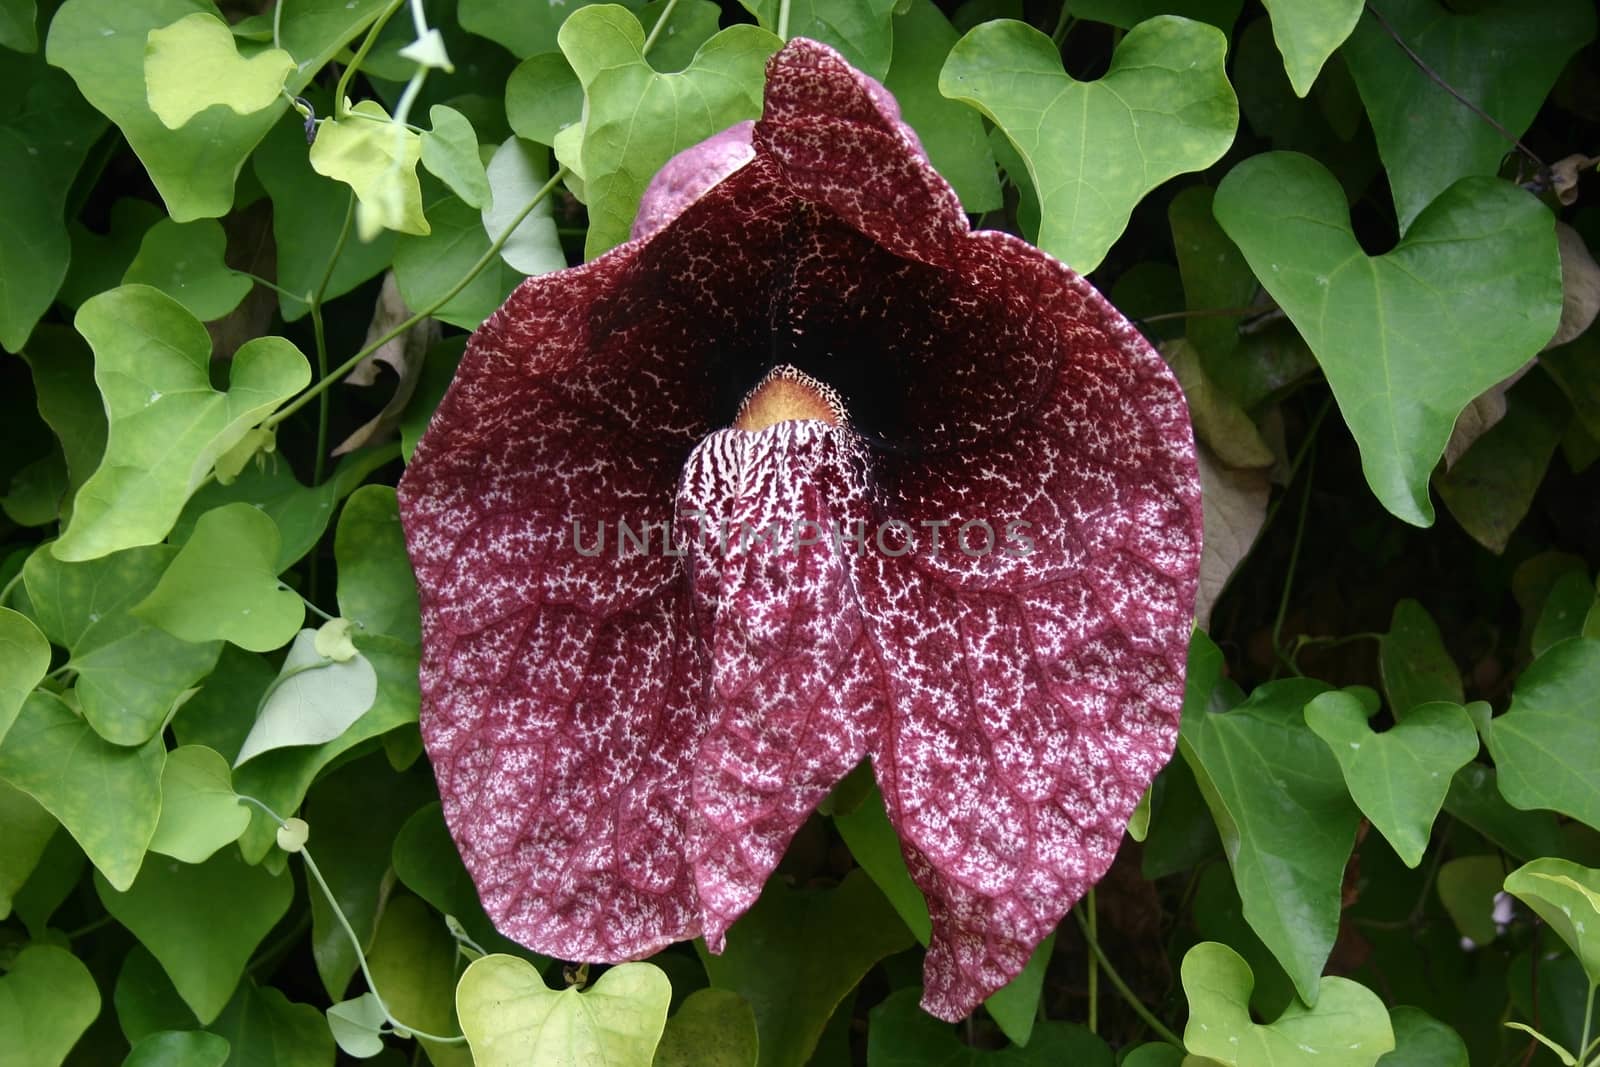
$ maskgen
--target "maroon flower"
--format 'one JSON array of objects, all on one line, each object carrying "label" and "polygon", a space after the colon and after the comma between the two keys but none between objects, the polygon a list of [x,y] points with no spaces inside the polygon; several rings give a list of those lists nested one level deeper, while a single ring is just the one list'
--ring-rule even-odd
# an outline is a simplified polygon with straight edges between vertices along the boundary
[{"label": "maroon flower", "polygon": [[957,200],[872,86],[823,45],[795,40],[774,58],[751,150],[719,150],[730,174],[707,191],[679,173],[676,204],[641,223],[648,234],[588,264],[525,282],[478,332],[401,485],[402,516],[423,599],[422,726],[452,832],[490,915],[508,936],[563,960],[619,961],[701,934],[717,953],[731,924],[754,902],[797,827],[842,775],[867,755],[933,920],[923,1006],[955,1020],[1020,971],[1031,951],[1110,863],[1132,809],[1175,743],[1200,546],[1199,492],[1185,403],[1171,376],[1140,335],[1081,277],[1013,236],[970,230]]}]

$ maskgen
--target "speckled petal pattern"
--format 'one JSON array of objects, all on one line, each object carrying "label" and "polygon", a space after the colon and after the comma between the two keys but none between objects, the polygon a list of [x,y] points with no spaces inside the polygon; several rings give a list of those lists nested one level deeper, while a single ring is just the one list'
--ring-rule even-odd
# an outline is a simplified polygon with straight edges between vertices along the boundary
[{"label": "speckled petal pattern", "polygon": [[[875,88],[826,47],[801,39],[775,56],[749,155],[688,204],[675,202],[636,239],[585,266],[528,280],[478,332],[401,485],[402,516],[421,591],[424,635],[422,727],[452,833],[496,925],[536,950],[570,960],[621,961],[700,934],[718,952],[815,803],[867,753],[933,920],[923,1005],[956,1020],[1019,971],[1036,945],[1109,865],[1131,810],[1175,743],[1200,549],[1199,488],[1186,409],[1176,383],[1142,337],[1084,279],[1016,238],[970,231],[956,198]],[[841,425],[805,419],[749,430],[730,427],[740,399],[773,368],[788,364],[838,390],[849,416]]]}]

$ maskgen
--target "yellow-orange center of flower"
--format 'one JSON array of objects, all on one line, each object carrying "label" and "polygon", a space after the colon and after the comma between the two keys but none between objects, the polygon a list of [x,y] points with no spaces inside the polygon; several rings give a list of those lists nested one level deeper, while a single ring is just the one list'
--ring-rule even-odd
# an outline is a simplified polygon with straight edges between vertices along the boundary
[{"label": "yellow-orange center of flower", "polygon": [[834,389],[789,365],[782,365],[774,369],[747,394],[733,423],[733,428],[750,432],[756,432],[785,421],[816,420],[839,426],[847,420],[842,400]]}]

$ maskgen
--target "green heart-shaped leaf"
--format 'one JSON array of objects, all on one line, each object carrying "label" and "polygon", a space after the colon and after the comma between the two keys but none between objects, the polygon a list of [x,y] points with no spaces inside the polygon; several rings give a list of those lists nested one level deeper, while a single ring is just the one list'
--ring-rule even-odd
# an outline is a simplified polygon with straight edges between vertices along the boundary
[{"label": "green heart-shaped leaf", "polygon": [[460,0],[458,17],[462,28],[496,42],[520,58],[551,52],[556,48],[557,33],[565,20],[578,9],[597,3],[619,3],[630,9],[639,7],[642,0],[568,0],[566,4],[543,3],[508,5],[498,0]]},{"label": "green heart-shaped leaf", "polygon": [[163,769],[160,818],[149,846],[150,850],[190,863],[203,863],[220,848],[238,839],[250,822],[250,811],[240,803],[233,789],[227,761],[217,752],[204,746],[186,745],[170,751]]},{"label": "green heart-shaped leaf", "polygon": [[[799,1067],[807,1062],[835,1008],[878,961],[913,944],[913,939],[879,889],[860,871],[852,871],[835,889],[796,891],[777,878],[768,882],[757,902],[729,932],[724,954],[712,957],[700,946],[700,956],[713,987],[733,990],[746,997],[756,1014],[764,1067]],[[772,967],[774,959],[784,959],[784,967]]]},{"label": "green heart-shaped leaf", "polygon": [[1379,657],[1384,690],[1390,707],[1396,717],[1402,717],[1418,705],[1438,701],[1462,704],[1465,699],[1460,671],[1445,646],[1438,626],[1423,606],[1415,600],[1405,599],[1398,602],[1393,609],[1390,630],[1381,637]]},{"label": "green heart-shaped leaf", "polygon": [[[427,237],[400,236],[394,248],[394,271],[407,307],[432,306],[436,300],[449,293],[489,248],[491,243],[483,227],[480,212],[452,195],[427,204],[430,233]],[[432,314],[441,321],[474,331],[506,298],[525,276],[498,258]]]},{"label": "green heart-shaped leaf", "polygon": [[[68,71],[88,101],[118,125],[146,167],[174,219],[180,222],[223,215],[232,207],[234,179],[245,158],[288,105],[280,95],[252,114],[240,115],[225,107],[200,112],[176,130],[168,127],[150,106],[146,81],[145,60],[148,35],[192,15],[221,23],[214,6],[187,0],[67,0],[52,19],[47,45],[49,62]],[[178,82],[176,93],[205,90]]]},{"label": "green heart-shaped leaf", "polygon": [[59,698],[42,690],[33,692],[0,749],[0,778],[30,795],[58,819],[112,885],[127,888],[136,878],[159,817],[164,746],[159,737],[140,747],[130,748],[107,743]]},{"label": "green heart-shaped leaf", "polygon": [[[1525,132],[1570,56],[1594,36],[1595,10],[1587,0],[1545,0],[1535,6],[1507,0],[1475,5],[1456,15],[1434,0],[1385,0],[1380,9],[1392,28],[1432,71],[1516,137]],[[1442,89],[1401,48],[1371,12],[1363,18],[1343,50],[1371,123],[1389,180],[1402,232],[1425,207],[1456,180],[1469,175],[1495,175],[1507,150],[1506,136]],[[1327,1],[1301,7],[1321,9]]]},{"label": "green heart-shaped leaf", "polygon": [[[147,90],[145,60],[148,35],[195,14],[220,22],[220,14],[208,0],[66,0],[52,19],[46,49],[49,62],[67,71],[91,104],[118,125],[143,163],[175,221],[224,216],[233,207],[235,178],[247,157],[288,106],[281,93],[263,109],[241,116],[228,107],[209,107],[173,130],[151,108]],[[384,7],[383,0],[306,0],[283,11],[279,28],[283,48],[295,61],[283,89],[295,95]],[[190,71],[180,92],[226,92],[226,86],[209,85],[202,89]]]},{"label": "green heart-shaped leaf", "polygon": [[1002,196],[993,156],[981,117],[960,103],[943,96],[938,89],[938,75],[959,35],[932,0],[914,0],[903,14],[895,15],[893,61],[883,81],[900,105],[903,120],[914,128],[933,165],[953,186],[968,213],[980,213],[1001,207]]},{"label": "green heart-shaped leaf", "polygon": [[1541,858],[1519,868],[1504,879],[1504,888],[1532,908],[1573,951],[1592,985],[1600,985],[1600,871],[1556,858]]},{"label": "green heart-shaped leaf", "polygon": [[5,834],[0,836],[0,919],[11,913],[15,896],[27,882],[39,864],[58,826],[54,817],[28,794],[0,780],[0,824],[6,828]]},{"label": "green heart-shaped leaf", "polygon": [[[299,123],[282,122],[269,133],[252,156],[252,164],[273,205],[272,220],[276,257],[279,306],[286,321],[298,320],[310,310],[304,299],[326,279],[325,300],[340,296],[384,270],[394,257],[396,236],[386,231],[370,242],[339,240],[353,193],[347,186],[318,174],[310,164],[304,133]],[[327,267],[337,248],[339,254],[330,273]]]},{"label": "green heart-shaped leaf", "polygon": [[1461,180],[1426,208],[1392,252],[1369,257],[1351,232],[1348,205],[1339,183],[1318,162],[1299,154],[1276,152],[1253,157],[1231,170],[1216,192],[1214,214],[1315,353],[1358,445],[1369,486],[1392,514],[1419,526],[1434,521],[1426,484],[1460,412],[1472,399],[1513,372],[1538,351],[1556,329],[1561,307],[1560,267],[1552,216],[1537,200],[1506,182],[1478,178]]},{"label": "green heart-shaped leaf", "polygon": [[536,275],[564,269],[567,265],[555,222],[551,200],[548,196],[530,213],[518,220],[525,206],[550,179],[549,151],[512,135],[496,149],[486,169],[486,179],[493,195],[481,212],[484,229],[493,242],[510,232],[500,249],[500,256],[508,266],[525,275]]},{"label": "green heart-shaped leaf", "polygon": [[1191,1013],[1183,1036],[1188,1052],[1233,1067],[1315,1067],[1332,1062],[1344,1067],[1370,1067],[1396,1045],[1386,1009],[1377,994],[1355,981],[1334,977],[1321,978],[1314,1008],[1295,999],[1274,1022],[1264,1025],[1253,1022],[1248,1004],[1255,979],[1246,961],[1227,945],[1205,941],[1189,950],[1182,963],[1181,978]]},{"label": "green heart-shaped leaf", "polygon": [[490,188],[480,153],[477,135],[469,120],[455,109],[442,105],[435,105],[429,111],[431,128],[421,135],[421,164],[444,182],[465,202],[475,207],[483,208],[490,202]]},{"label": "green heart-shaped leaf", "polygon": [[310,368],[303,354],[282,337],[259,337],[242,346],[231,361],[229,391],[212,390],[209,377],[210,339],[203,325],[171,297],[147,286],[123,286],[89,300],[79,310],[75,323],[95,351],[95,375],[110,419],[105,460],[77,493],[72,520],[52,551],[61,560],[88,560],[128,547],[158,543],[171,530],[190,494],[205,480],[217,458],[238,443],[254,425],[310,382]]},{"label": "green heart-shaped leaf", "polygon": [[0,1045],[0,1067],[58,1067],[99,1013],[101,1001],[98,988],[87,967],[68,951],[51,945],[32,944],[18,953],[5,976],[0,976],[0,1034],[7,1035]]},{"label": "green heart-shaped leaf", "polygon": [[[877,79],[883,79],[890,66],[894,37],[891,17],[899,5],[896,0],[740,0],[741,4],[755,16],[762,27],[775,33],[784,30],[787,39],[805,37],[820,41],[837,49],[851,65]],[[780,14],[787,14],[787,26],[780,26]]]},{"label": "green heart-shaped leaf", "polygon": [[1506,861],[1499,855],[1472,855],[1453,858],[1440,866],[1436,881],[1438,897],[1461,935],[1480,945],[1488,945],[1499,935],[1493,912],[1495,897],[1500,893],[1506,872]]},{"label": "green heart-shaped leaf", "polygon": [[269,49],[246,59],[239,54],[236,39],[221,19],[201,10],[148,33],[144,57],[144,70],[149,107],[168,129],[177,129],[211,106],[223,106],[242,116],[262,111],[278,102],[286,80],[295,68],[295,59],[282,49]]},{"label": "green heart-shaped leaf", "polygon": [[674,154],[740,121],[760,114],[765,62],[781,43],[771,32],[741,24],[722,30],[703,45],[687,68],[676,74],[659,74],[643,56],[644,30],[632,13],[613,5],[582,8],[570,15],[558,34],[560,47],[585,89],[583,125],[568,130],[576,144],[575,158],[557,153],[581,177],[590,220],[584,255],[590,259],[626,240],[642,194],[657,170]]},{"label": "green heart-shaped leaf", "polygon": [[134,613],[190,643],[224,639],[250,651],[266,652],[283,646],[296,635],[305,616],[305,606],[299,594],[282,586],[276,576],[282,538],[272,518],[247,503],[233,503],[205,512],[153,591],[133,609]]},{"label": "green heart-shaped leaf", "polygon": [[1343,691],[1323,694],[1306,705],[1305,718],[1309,728],[1326,742],[1339,764],[1352,798],[1409,867],[1417,867],[1426,848],[1434,821],[1444,801],[1455,772],[1475,757],[1480,745],[1470,719],[1459,704],[1432,702],[1412,708],[1390,729],[1378,734],[1368,726],[1369,711],[1356,696]]},{"label": "green heart-shaped leaf", "polygon": [[1306,727],[1301,708],[1326,687],[1306,678],[1259,686],[1243,704],[1225,713],[1207,712],[1210,691],[1187,694],[1179,748],[1193,772],[1220,833],[1248,923],[1290,975],[1301,998],[1310,1004],[1317,999],[1321,972],[1334,943],[1339,924],[1343,875],[1362,815],[1350,800],[1339,766],[1324,743]]},{"label": "green heart-shaped leaf", "polygon": [[25,616],[0,606],[0,742],[4,741],[6,734],[17,717],[26,698],[49,669],[51,650],[49,642],[34,624]]},{"label": "green heart-shaped leaf", "polygon": [[1470,1067],[1466,1044],[1454,1029],[1418,1008],[1400,1005],[1390,1010],[1390,1020],[1395,1039],[1395,1048],[1381,1060],[1383,1067]]},{"label": "green heart-shaped leaf", "polygon": [[193,644],[175,637],[133,615],[130,610],[154,589],[175,554],[166,546],[144,546],[81,563],[65,563],[53,557],[47,547],[35,552],[24,565],[23,578],[42,632],[71,653],[67,666],[77,672],[76,693],[84,717],[103,738],[120,745],[139,745],[153,737],[180,697],[211,670],[220,649],[217,643]]},{"label": "green heart-shaped leaf", "polygon": [[315,649],[316,630],[304,629],[297,636],[235,760],[235,768],[262,754],[282,747],[318,745],[336,739],[372,706],[377,692],[377,676],[371,663],[362,655],[341,663],[323,656]]},{"label": "green heart-shaped leaf", "polygon": [[1518,679],[1508,712],[1491,719],[1486,703],[1468,708],[1479,710],[1475,720],[1497,768],[1500,791],[1513,806],[1524,810],[1542,808],[1562,812],[1600,830],[1600,777],[1595,774],[1594,753],[1600,752],[1600,717],[1593,713],[1594,694],[1600,691],[1600,640],[1581,638],[1561,642],[1533,662]]},{"label": "green heart-shaped leaf", "polygon": [[533,966],[520,958],[495,954],[476,959],[463,974],[456,989],[456,1011],[478,1067],[521,1067],[534,1063],[546,1067],[582,1067],[594,1063],[631,1067],[649,1067],[665,1025],[672,986],[661,969],[647,963],[625,963],[609,969],[586,991],[549,989]]},{"label": "green heart-shaped leaf", "polygon": [[1363,10],[1362,0],[1320,0],[1316,3],[1305,3],[1298,0],[1263,0],[1271,16],[1274,38],[1283,57],[1285,70],[1297,95],[1306,96],[1325,62],[1353,31]]},{"label": "green heart-shaped leaf", "polygon": [[232,1048],[224,1037],[202,1031],[187,1031],[169,1030],[148,1035],[134,1045],[122,1067],[224,1067]]},{"label": "green heart-shaped leaf", "polygon": [[210,218],[182,224],[163,218],[144,233],[138,252],[122,279],[125,284],[145,284],[159,289],[171,296],[201,321],[213,321],[233,310],[249,293],[253,284],[250,278],[231,269],[225,262],[226,236],[220,223]]},{"label": "green heart-shaped leaf", "polygon": [[929,1064],[953,1067],[1113,1067],[1116,1061],[1108,1044],[1082,1025],[1049,1021],[1039,1024],[1026,1046],[986,1052],[963,1044],[956,1027],[928,1015],[917,1006],[921,991],[914,987],[897,991],[871,1010],[868,1031],[868,1063],[875,1067],[918,1067]]},{"label": "green heart-shaped leaf", "polygon": [[368,100],[355,104],[350,116],[339,120],[327,119],[320,124],[308,156],[315,172],[349,185],[358,199],[357,230],[362,241],[371,241],[385,230],[421,235],[431,232],[422,208],[420,183],[416,168],[422,153],[421,137],[404,125],[393,122],[378,102]]},{"label": "green heart-shaped leaf", "polygon": [[942,94],[971,104],[998,124],[1022,156],[1043,211],[1037,244],[1082,274],[1093,270],[1126,227],[1133,209],[1148,192],[1178,174],[1203,169],[1218,160],[1232,143],[1238,119],[1237,102],[1223,70],[1228,39],[1214,27],[1174,16],[1160,16],[1135,25],[1117,48],[1107,73],[1095,82],[1078,82],[1065,73],[1058,49],[1050,38],[1021,22],[997,19],[974,28],[953,47],[938,81]]},{"label": "green heart-shaped leaf", "polygon": [[753,1067],[757,1063],[758,1035],[754,1012],[744,998],[730,991],[706,988],[696,991],[684,1000],[678,1011],[669,1019],[654,1058],[652,1067]]},{"label": "green heart-shaped leaf", "polygon": [[119,892],[99,878],[95,883],[103,906],[155,955],[183,999],[203,1025],[213,1022],[231,999],[252,953],[287,911],[294,894],[293,878],[288,873],[272,874],[263,867],[246,865],[235,849],[225,849],[198,866],[162,857],[151,859],[127,891]]}]

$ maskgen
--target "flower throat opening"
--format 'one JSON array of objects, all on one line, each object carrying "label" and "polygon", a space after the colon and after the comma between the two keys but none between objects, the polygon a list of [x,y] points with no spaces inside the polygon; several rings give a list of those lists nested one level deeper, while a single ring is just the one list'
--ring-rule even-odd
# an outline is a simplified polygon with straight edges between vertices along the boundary
[{"label": "flower throat opening", "polygon": [[839,426],[848,421],[843,400],[835,389],[788,364],[783,364],[770,371],[745,397],[732,423],[733,428],[754,433],[784,421],[815,420]]}]

